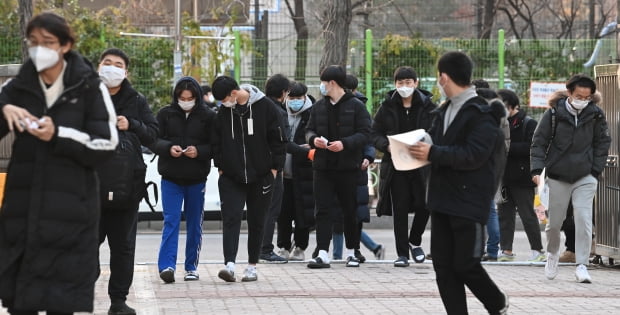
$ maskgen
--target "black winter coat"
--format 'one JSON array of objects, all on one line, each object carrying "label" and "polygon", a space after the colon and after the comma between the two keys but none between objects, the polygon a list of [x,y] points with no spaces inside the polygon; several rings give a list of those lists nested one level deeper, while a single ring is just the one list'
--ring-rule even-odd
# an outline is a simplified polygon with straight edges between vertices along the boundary
[{"label": "black winter coat", "polygon": [[[400,133],[399,107],[403,107],[402,98],[394,89],[388,93],[386,98],[381,105],[375,116],[371,131],[371,142],[376,149],[384,153],[380,167],[379,192],[379,198],[376,209],[377,216],[388,215],[392,215],[393,211],[393,206],[391,200],[391,182],[395,170],[391,156],[387,149],[389,144],[388,135],[394,135]],[[431,125],[433,116],[430,113],[438,107],[432,102],[432,94],[424,90],[416,89],[412,102],[412,107],[415,106],[419,107],[416,123],[416,129],[424,129],[428,131]],[[429,171],[429,166],[413,171],[416,173],[414,187],[414,191],[419,192],[414,198],[416,204],[411,206],[409,211],[412,212],[421,207],[425,207],[425,181]]]},{"label": "black winter coat", "polygon": [[552,141],[552,119],[551,110],[546,111],[540,121],[533,136],[531,151],[531,174],[539,174],[545,166],[547,176],[556,180],[572,183],[590,174],[597,178],[603,171],[611,142],[608,126],[604,113],[596,104],[600,99],[599,95],[595,93],[593,101],[584,108],[578,116],[578,124],[575,126],[575,117],[568,112],[565,105],[567,96],[565,92],[555,94],[550,100],[550,106],[555,108],[556,125],[555,136]]},{"label": "black winter coat", "polygon": [[292,181],[296,207],[295,212],[297,218],[296,223],[302,225],[299,227],[304,227],[309,228],[315,225],[315,218],[314,216],[315,204],[313,192],[313,178],[312,161],[308,159],[308,154],[309,148],[299,146],[305,143],[305,131],[310,115],[310,111],[306,110],[300,114],[301,118],[296,130],[292,131],[293,137],[293,141],[288,142],[286,148],[287,153],[292,154],[292,170],[293,174]]},{"label": "black winter coat", "polygon": [[[159,126],[159,136],[152,148],[153,152],[159,155],[158,164],[158,171],[162,178],[178,185],[192,185],[205,182],[210,171],[213,153],[211,144],[212,138],[212,129],[215,123],[215,113],[202,102],[202,95],[196,98],[196,104],[187,116],[178,104],[178,100],[173,94],[173,102],[159,111],[157,115],[157,119]],[[184,155],[174,159],[170,154],[170,148],[176,144],[183,148],[190,146],[195,146],[199,155],[195,158],[190,158]],[[190,81],[198,87],[196,91],[201,91],[199,84],[190,77],[185,77],[179,80],[178,85],[185,81]]]},{"label": "black winter coat", "polygon": [[503,182],[505,186],[516,187],[535,187],[530,174],[530,149],[533,135],[537,125],[537,121],[531,118],[526,120],[527,114],[519,110],[516,114],[508,118],[510,129],[510,147],[508,152],[508,156],[504,174]]},{"label": "black winter coat", "polygon": [[453,216],[457,216],[481,223],[486,224],[489,214],[489,209],[495,193],[495,162],[492,157],[495,150],[496,141],[501,133],[496,119],[491,112],[486,100],[480,97],[473,97],[467,101],[456,115],[444,135],[444,118],[447,106],[442,106],[433,113],[437,115],[434,120],[430,132],[433,142],[429,155],[431,166],[427,205],[429,210]]},{"label": "black winter coat", "polygon": [[[369,142],[370,124],[371,121],[369,113],[361,101],[352,94],[347,91],[335,105],[331,104],[329,98],[325,97],[316,102],[311,109],[311,114],[306,131],[306,138],[310,146],[314,148],[314,138],[322,136],[331,141],[340,140],[343,144],[343,150],[339,152],[332,152],[326,149],[316,149],[313,165],[314,170],[355,170],[359,169],[362,158],[362,151],[365,145]],[[329,115],[328,110],[336,110],[338,119],[336,123],[338,129],[330,131],[340,136],[336,139],[329,139]],[[334,163],[330,163],[330,159],[337,161]]]},{"label": "black winter coat", "polygon": [[[217,114],[213,138],[215,166],[226,176],[239,183],[250,183],[265,179],[267,175],[271,176],[271,169],[282,170],[285,157],[285,145],[284,132],[281,125],[280,113],[270,99],[263,96],[247,106],[252,108],[247,108],[241,115],[232,108],[221,107]],[[253,120],[253,135],[248,134],[248,118]],[[258,95],[259,91],[254,87],[249,87],[256,90],[249,94]]]},{"label": "black winter coat", "polygon": [[[89,62],[76,52],[70,51],[64,55],[66,66],[63,79],[65,90],[49,109],[38,76],[31,59],[24,64],[16,77],[3,87],[0,93],[0,107],[11,104],[24,108],[37,117],[50,116],[57,128],[51,141],[47,142],[38,139],[26,132],[17,132],[8,169],[3,203],[0,215],[0,300],[13,302],[13,308],[31,310],[48,310],[65,313],[93,311],[94,285],[99,273],[99,238],[98,234],[100,207],[97,175],[93,167],[111,157],[117,144],[116,116],[106,88]],[[9,132],[7,122],[2,115],[0,119],[0,137],[5,136]]]},{"label": "black winter coat", "polygon": [[[118,93],[112,98],[117,116],[123,116],[127,118],[129,125],[128,130],[121,131],[136,148],[133,163],[134,168],[133,181],[135,197],[133,201],[127,204],[123,203],[123,207],[133,210],[137,207],[144,194],[144,184],[146,172],[146,165],[143,159],[141,146],[150,146],[157,140],[158,132],[158,124],[149,106],[145,97],[134,89],[128,80],[124,80]],[[105,163],[97,167],[98,174],[100,179],[106,176],[119,176],[118,172],[107,167]],[[106,198],[106,191],[101,191],[101,199]],[[106,207],[105,201],[101,206]]]}]

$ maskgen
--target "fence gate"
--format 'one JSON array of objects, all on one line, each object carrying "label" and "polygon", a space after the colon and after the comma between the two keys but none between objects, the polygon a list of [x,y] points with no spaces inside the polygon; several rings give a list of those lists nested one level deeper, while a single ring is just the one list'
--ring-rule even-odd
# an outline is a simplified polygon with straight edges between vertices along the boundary
[{"label": "fence gate", "polygon": [[601,107],[605,112],[612,141],[602,179],[599,183],[595,204],[595,222],[596,244],[595,249],[596,254],[613,258],[617,260],[620,259],[620,220],[619,216],[620,210],[620,172],[619,168],[620,132],[620,79],[619,74],[620,64],[610,64],[606,65],[595,66],[595,75],[598,89],[602,95],[603,99]]}]

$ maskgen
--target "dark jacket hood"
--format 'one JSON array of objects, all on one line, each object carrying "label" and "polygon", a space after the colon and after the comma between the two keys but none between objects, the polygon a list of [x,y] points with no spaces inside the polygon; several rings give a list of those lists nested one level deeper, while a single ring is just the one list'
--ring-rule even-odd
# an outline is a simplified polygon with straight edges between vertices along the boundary
[{"label": "dark jacket hood", "polygon": [[182,110],[178,104],[178,97],[174,94],[174,90],[179,86],[184,83],[188,82],[193,85],[196,89],[198,93],[195,106],[197,106],[204,103],[203,97],[203,93],[200,85],[194,78],[189,76],[185,76],[185,77],[180,78],[175,85],[175,87],[173,90],[172,97],[173,101],[171,104],[172,106]]}]

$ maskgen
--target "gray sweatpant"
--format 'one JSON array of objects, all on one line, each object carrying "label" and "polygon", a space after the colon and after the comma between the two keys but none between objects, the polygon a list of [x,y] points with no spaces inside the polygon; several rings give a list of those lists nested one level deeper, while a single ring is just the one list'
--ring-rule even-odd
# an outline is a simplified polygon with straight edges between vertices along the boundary
[{"label": "gray sweatpant", "polygon": [[574,182],[573,184],[548,178],[547,179],[549,187],[549,220],[546,226],[547,246],[547,251],[553,254],[559,254],[560,238],[560,229],[566,216],[569,201],[572,201],[574,211],[575,229],[575,238],[576,264],[583,264],[587,266],[591,249],[592,233],[592,213],[593,199],[597,189],[598,182],[596,178],[590,174]]}]

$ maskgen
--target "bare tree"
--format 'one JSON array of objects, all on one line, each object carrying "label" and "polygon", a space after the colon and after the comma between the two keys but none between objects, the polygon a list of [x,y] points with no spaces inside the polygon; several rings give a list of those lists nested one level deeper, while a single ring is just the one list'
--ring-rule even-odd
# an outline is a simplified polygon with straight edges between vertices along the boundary
[{"label": "bare tree", "polygon": [[319,73],[327,66],[336,64],[346,66],[349,36],[349,28],[352,18],[352,7],[351,0],[340,0],[338,1],[327,1],[327,9],[325,12],[325,18],[323,24],[323,36],[325,40],[325,45],[324,52],[319,65]]},{"label": "bare tree", "polygon": [[606,25],[614,20],[617,14],[615,3],[613,1],[603,0],[595,0],[596,4],[599,8],[598,11],[599,17],[598,21],[591,21],[591,23],[595,24],[595,37],[599,37],[597,36]]},{"label": "bare tree", "polygon": [[522,39],[528,31],[533,39],[537,39],[537,30],[536,25],[539,19],[536,15],[545,9],[550,0],[540,0],[536,1],[522,0],[503,0],[497,7],[498,11],[504,12],[509,21],[512,32],[517,39]]},{"label": "bare tree", "polygon": [[496,4],[497,0],[480,0],[480,2],[484,2],[483,4],[482,25],[481,30],[479,36],[480,39],[490,39],[492,31],[494,21],[496,13]]},{"label": "bare tree", "polygon": [[[32,0],[19,0],[18,4],[19,8],[20,32],[22,38],[26,38],[27,34],[26,33],[26,28],[27,24],[32,17],[33,11],[33,5]],[[28,48],[26,42],[22,42],[22,61],[25,62],[28,57]]]},{"label": "bare tree", "polygon": [[559,39],[563,38],[568,39],[575,38],[573,31],[573,27],[580,11],[578,11],[581,5],[581,0],[571,0],[568,4],[564,1],[547,2],[547,6],[548,10],[556,19],[559,23],[560,28],[555,37]]},{"label": "bare tree", "polygon": [[296,46],[296,57],[295,80],[301,82],[305,81],[307,60],[307,48],[309,33],[304,14],[303,0],[294,0],[294,10],[288,0],[284,0],[286,5],[292,18],[297,35]]}]

